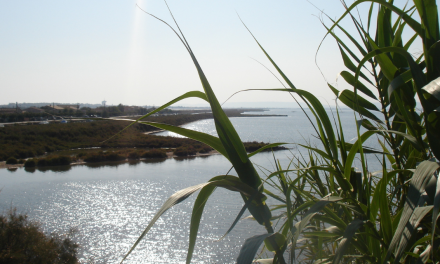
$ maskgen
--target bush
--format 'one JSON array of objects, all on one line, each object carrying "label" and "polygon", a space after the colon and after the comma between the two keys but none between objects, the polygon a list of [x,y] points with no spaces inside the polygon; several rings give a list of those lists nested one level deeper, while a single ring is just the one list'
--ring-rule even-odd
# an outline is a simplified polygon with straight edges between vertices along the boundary
[{"label": "bush", "polygon": [[37,164],[39,167],[46,166],[55,166],[70,165],[71,161],[71,158],[67,156],[51,156],[53,157],[42,158],[38,160]]},{"label": "bush", "polygon": [[6,164],[17,164],[18,162],[16,158],[15,157],[11,157],[6,160]]},{"label": "bush", "polygon": [[46,235],[41,229],[38,223],[30,221],[26,215],[21,215],[17,214],[15,209],[8,212],[6,216],[0,215],[0,263],[59,263],[68,264],[79,263],[77,257],[77,252],[78,244],[72,241],[70,237],[72,232],[64,238],[56,234]]},{"label": "bush", "polygon": [[20,159],[19,161],[18,159],[18,164],[24,164],[25,162],[25,160],[24,159]]},{"label": "bush", "polygon": [[106,160],[111,161],[118,161],[125,160],[126,158],[125,156],[120,154],[116,152],[112,152],[110,153],[106,153],[105,158]]},{"label": "bush", "polygon": [[34,159],[29,159],[24,163],[24,167],[27,168],[35,167],[36,165],[36,163]]},{"label": "bush", "polygon": [[85,162],[95,162],[114,161],[118,161],[125,160],[126,158],[126,156],[118,152],[105,152],[101,151],[97,153],[92,153],[85,156],[84,159]]},{"label": "bush", "polygon": [[145,152],[140,156],[143,158],[166,158],[167,156],[166,151],[161,149],[152,149],[150,150]]},{"label": "bush", "polygon": [[197,151],[191,146],[183,146],[176,148],[176,150],[174,152],[175,155],[180,156],[184,156],[195,155]]},{"label": "bush", "polygon": [[46,159],[42,158],[44,159],[38,159],[37,164],[37,166],[47,166],[48,163]]},{"label": "bush", "polygon": [[83,152],[81,152],[76,155],[76,156],[78,159],[81,158],[85,157],[87,154]]},{"label": "bush", "polygon": [[199,150],[196,150],[200,153],[208,153],[214,149],[210,147],[211,146],[205,145],[203,146],[197,149]]},{"label": "bush", "polygon": [[128,153],[128,159],[132,160],[136,160],[140,158],[140,154],[136,151],[135,151]]},{"label": "bush", "polygon": [[71,161],[71,158],[68,156],[55,156],[57,157],[53,157],[48,160],[48,165],[52,166],[65,165],[70,165]]}]

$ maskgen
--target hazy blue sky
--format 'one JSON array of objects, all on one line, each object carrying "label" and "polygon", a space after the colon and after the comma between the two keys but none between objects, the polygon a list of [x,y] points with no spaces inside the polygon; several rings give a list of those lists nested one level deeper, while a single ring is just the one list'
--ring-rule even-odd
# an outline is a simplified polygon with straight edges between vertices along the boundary
[{"label": "hazy blue sky", "polygon": [[[202,90],[197,73],[184,47],[171,30],[136,7],[136,2],[146,10],[169,22],[172,21],[162,0],[87,0],[64,1],[46,0],[35,1],[25,0],[19,1],[1,0],[0,5],[0,85],[1,91],[0,104],[23,102],[100,103],[104,98],[110,104],[160,105],[190,90]],[[236,91],[253,88],[280,88],[280,83],[254,59],[273,69],[255,42],[237,17],[238,13],[260,42],[298,88],[309,90],[331,103],[334,98],[315,64],[315,53],[325,31],[318,18],[320,12],[305,0],[224,0],[220,1],[182,0],[169,0],[168,3],[219,99],[223,101]],[[337,74],[344,69],[335,41],[328,37],[319,53],[318,62],[327,80],[341,88],[346,87],[342,80],[336,81]],[[263,92],[250,92],[237,95],[231,100],[241,102],[278,101],[293,101],[286,93]],[[318,1],[310,0],[335,19],[345,11],[338,0]],[[360,13],[367,15],[369,4],[360,6]],[[403,5],[406,1],[396,0],[397,5]],[[196,99],[185,103],[200,103]]]}]

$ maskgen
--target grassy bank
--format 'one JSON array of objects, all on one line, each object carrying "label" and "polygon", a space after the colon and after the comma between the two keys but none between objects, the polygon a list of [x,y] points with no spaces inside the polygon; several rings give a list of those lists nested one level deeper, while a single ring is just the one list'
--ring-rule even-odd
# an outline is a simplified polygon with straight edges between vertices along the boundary
[{"label": "grassy bank", "polygon": [[[103,149],[116,148],[130,148],[147,149],[170,148],[179,148],[184,149],[191,145],[196,151],[206,152],[207,145],[194,140],[185,138],[164,137],[152,135],[146,135],[145,132],[157,131],[158,129],[147,125],[137,124],[132,126],[111,140],[104,143],[103,142],[119,132],[128,124],[124,121],[100,120],[92,122],[62,124],[58,123],[43,125],[13,126],[7,126],[0,129],[0,160],[6,160],[10,158],[21,159],[30,158],[61,151],[71,151],[75,149],[95,148],[99,147]],[[177,126],[190,122],[213,117],[211,113],[198,113],[196,114],[186,114],[163,116],[156,116],[148,117],[149,121],[169,124]],[[242,110],[228,110],[229,116],[241,116]],[[79,151],[63,154],[71,156]],[[257,143],[261,145],[264,143]]]}]

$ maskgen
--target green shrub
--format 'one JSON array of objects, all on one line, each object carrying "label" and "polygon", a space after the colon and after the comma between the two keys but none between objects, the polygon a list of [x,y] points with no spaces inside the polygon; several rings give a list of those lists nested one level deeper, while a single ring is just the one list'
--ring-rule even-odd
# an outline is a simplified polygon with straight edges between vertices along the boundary
[{"label": "green shrub", "polygon": [[197,152],[195,148],[191,146],[183,146],[176,148],[174,152],[174,155],[179,156],[186,156],[195,155]]},{"label": "green shrub", "polygon": [[161,149],[152,149],[143,153],[142,153],[141,157],[144,158],[166,158],[167,156],[166,151]]},{"label": "green shrub", "polygon": [[79,245],[71,240],[72,232],[64,238],[58,234],[46,235],[41,229],[40,225],[36,222],[30,221],[26,215],[17,214],[16,210],[12,210],[5,215],[0,215],[0,263],[20,264],[23,263],[38,263],[73,264],[78,263],[77,252]]},{"label": "green shrub", "polygon": [[37,161],[37,166],[41,167],[49,165],[48,164],[47,159],[43,158],[39,159]]},{"label": "green shrub", "polygon": [[48,165],[52,166],[69,165],[70,165],[71,161],[71,158],[68,156],[56,156],[48,159]]},{"label": "green shrub", "polygon": [[20,159],[19,161],[18,159],[18,164],[24,164],[25,162],[25,160],[24,159]]},{"label": "green shrub", "polygon": [[105,152],[101,151],[97,153],[91,153],[85,156],[84,159],[85,162],[95,162],[114,161],[121,161],[126,159],[126,155],[124,155],[118,152]]},{"label": "green shrub", "polygon": [[11,157],[6,160],[6,164],[17,164],[18,162],[16,158],[15,157]]},{"label": "green shrub", "polygon": [[129,152],[127,156],[128,156],[128,159],[132,160],[136,160],[140,158],[140,155],[138,151],[131,151],[133,152]]},{"label": "green shrub", "polygon": [[103,152],[102,151],[98,153],[91,153],[86,155],[83,159],[86,162],[102,162],[106,160]]},{"label": "green shrub", "polygon": [[36,165],[36,163],[34,159],[29,159],[24,163],[24,167],[27,168],[35,167]]},{"label": "green shrub", "polygon": [[81,152],[79,153],[75,156],[79,159],[85,157],[87,154],[85,152]]},{"label": "green shrub", "polygon": [[57,166],[70,165],[71,161],[71,158],[68,156],[49,156],[49,157],[38,159],[37,164],[38,167],[49,166]]},{"label": "green shrub", "polygon": [[111,161],[121,161],[126,159],[125,155],[122,155],[116,152],[112,152],[110,153],[106,153],[105,158],[106,160]]},{"label": "green shrub", "polygon": [[207,145],[206,145],[199,147],[197,150],[197,152],[202,153],[208,153],[213,150],[213,148]]}]

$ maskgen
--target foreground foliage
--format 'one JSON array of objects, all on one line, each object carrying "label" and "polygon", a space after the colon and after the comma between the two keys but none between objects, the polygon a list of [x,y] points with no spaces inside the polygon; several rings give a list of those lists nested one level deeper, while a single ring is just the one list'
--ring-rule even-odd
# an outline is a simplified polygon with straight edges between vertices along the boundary
[{"label": "foreground foliage", "polygon": [[[415,0],[401,10],[390,1],[378,0],[359,0],[348,6],[342,1],[347,11],[336,21],[330,19],[332,26],[326,26],[329,35],[337,41],[346,69],[340,75],[353,89],[340,91],[329,84],[337,99],[354,111],[358,136],[355,143],[346,142],[337,109],[331,117],[314,94],[295,86],[258,42],[257,43],[287,85],[287,87],[267,90],[294,94],[307,105],[315,122],[310,124],[323,145],[319,148],[300,144],[309,155],[293,157],[288,169],[275,161],[278,169],[262,180],[249,159],[243,145],[234,128],[224,113],[188,43],[181,32],[174,31],[188,50],[200,77],[204,92],[193,91],[176,98],[158,109],[162,109],[185,98],[197,97],[210,103],[219,137],[167,125],[142,120],[145,116],[136,121],[172,131],[208,144],[226,157],[232,164],[238,176],[222,175],[213,178],[208,182],[181,190],[167,200],[128,253],[126,258],[165,211],[200,190],[194,205],[191,223],[187,263],[191,261],[201,217],[206,202],[217,186],[241,193],[245,205],[231,228],[247,209],[258,223],[266,228],[267,233],[253,236],[245,241],[237,259],[237,263],[251,263],[263,241],[266,248],[275,254],[266,259],[256,261],[263,263],[354,263],[428,263],[440,261],[440,232],[438,225],[440,202],[440,182],[438,175],[440,152],[440,38],[437,6],[434,0]],[[366,26],[350,13],[365,1],[371,3]],[[348,33],[339,23],[344,17],[352,20],[359,36]],[[424,52],[415,58],[407,50],[419,38]],[[367,163],[370,158],[378,159],[382,167],[380,171],[371,171]],[[364,145],[367,138],[376,138],[382,149],[376,150]],[[403,43],[402,34],[407,28],[413,32],[413,37]],[[266,195],[273,197],[277,203],[270,211],[266,201]],[[263,188],[263,182],[272,186],[276,193]],[[360,160],[360,168],[354,168],[354,159]],[[377,28],[369,27],[376,19]],[[370,101],[380,103],[380,109]],[[272,225],[273,220],[280,223],[276,226]],[[349,45],[341,39],[348,39]]]},{"label": "foreground foliage", "polygon": [[7,215],[0,215],[0,263],[39,263],[44,264],[48,263],[71,264],[78,263],[77,254],[78,244],[72,241],[69,234],[66,238],[55,234],[48,236],[42,232],[39,224],[28,219],[26,215],[17,214],[15,210],[11,210]]}]

